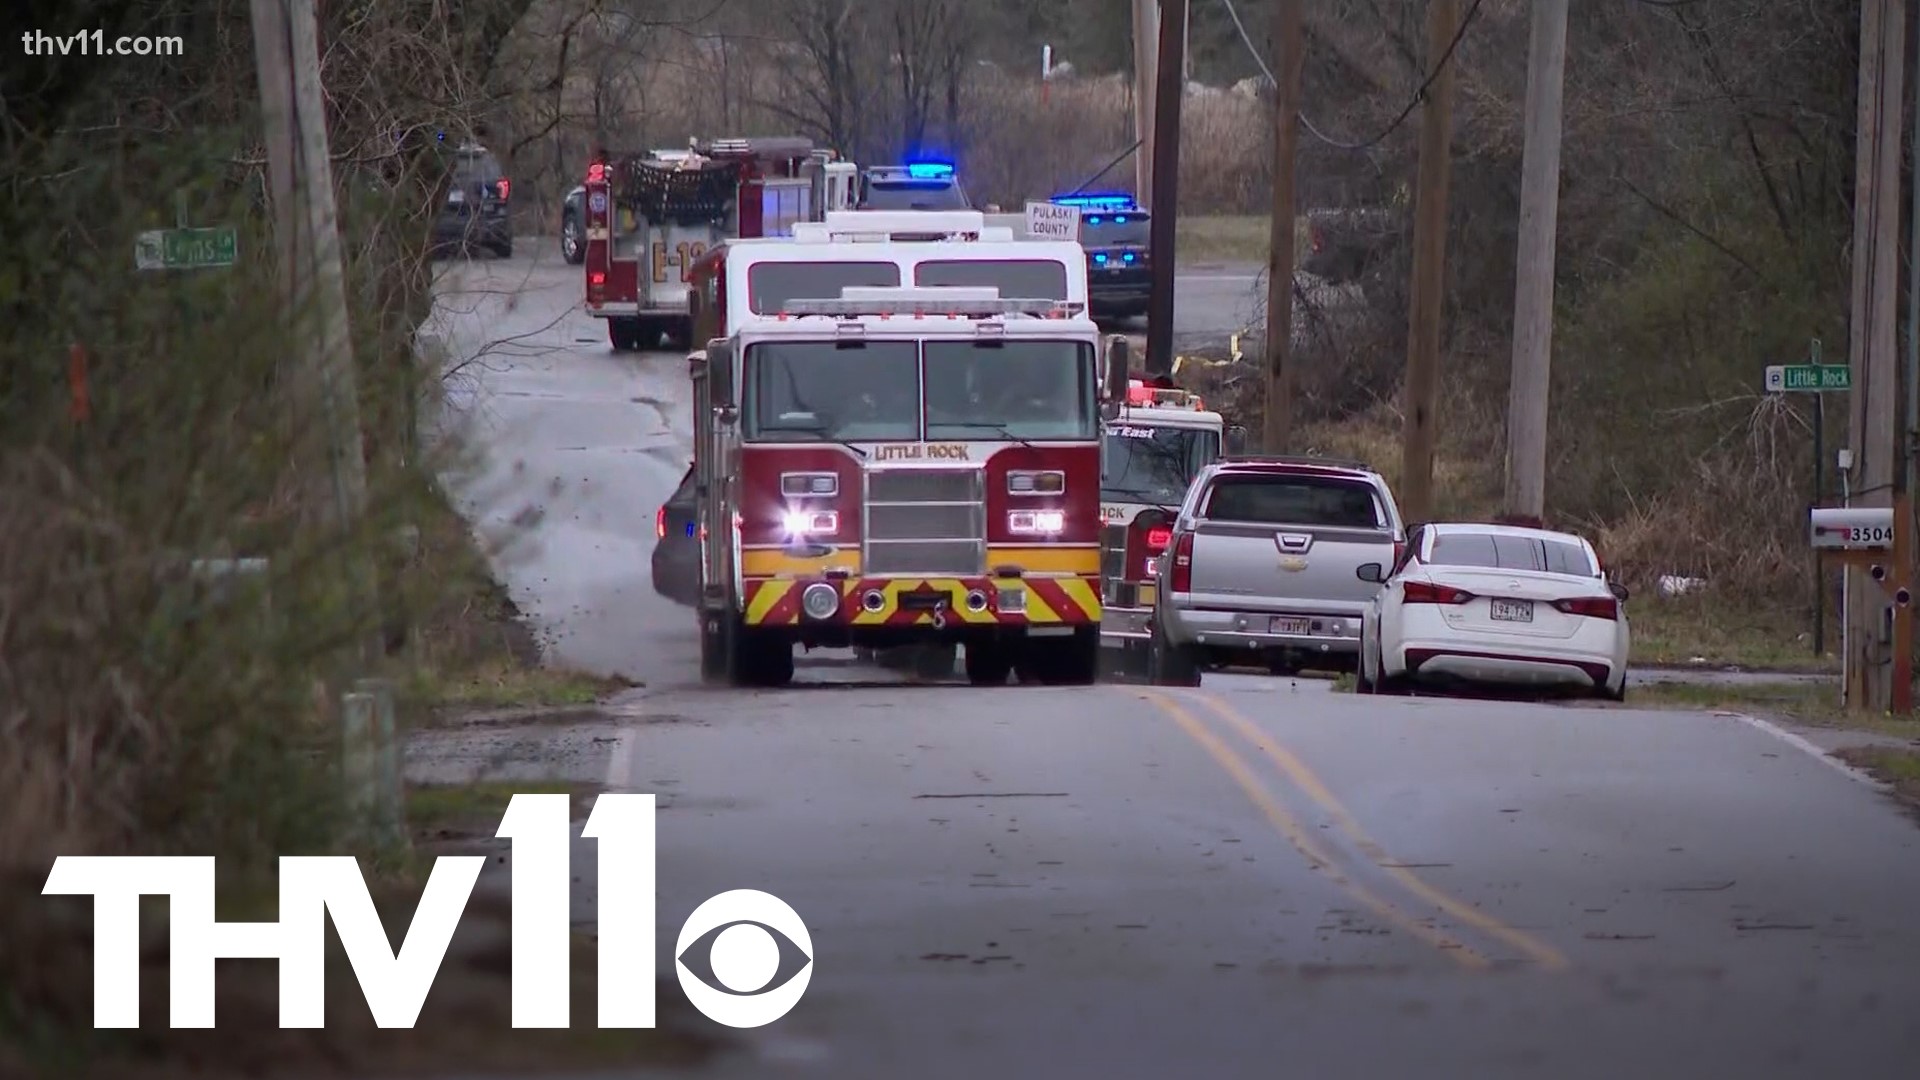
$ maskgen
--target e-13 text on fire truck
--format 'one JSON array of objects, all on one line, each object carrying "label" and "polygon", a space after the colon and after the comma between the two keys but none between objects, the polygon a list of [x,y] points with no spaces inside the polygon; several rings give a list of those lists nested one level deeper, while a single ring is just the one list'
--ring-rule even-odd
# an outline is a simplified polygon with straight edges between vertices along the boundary
[{"label": "e-13 text on fire truck", "polygon": [[1084,313],[1085,257],[1076,242],[1014,241],[1008,229],[988,229],[977,211],[835,213],[787,241],[741,241],[713,259],[698,302],[704,324],[722,332],[693,357],[696,481],[702,510],[702,672],[709,680],[766,685],[793,679],[795,647],[958,645],[974,685],[1003,685],[1014,672],[1025,682],[1083,684],[1095,681],[1099,655],[1100,332]]},{"label": "e-13 text on fire truck", "polygon": [[857,189],[857,168],[800,137],[719,140],[684,151],[659,150],[611,159],[599,154],[589,166],[585,183],[585,310],[607,321],[611,347],[624,351],[652,347],[664,333],[688,348],[692,343],[688,294],[693,268],[705,254],[730,237],[788,236],[796,222],[818,221],[826,211],[851,206]]},{"label": "e-13 text on fire truck", "polygon": [[1246,433],[1239,427],[1228,428],[1219,412],[1208,411],[1200,395],[1177,388],[1167,377],[1126,378],[1123,390],[1104,411],[1101,495],[1102,522],[1103,638],[1106,645],[1119,648],[1129,667],[1143,668],[1155,598],[1154,567],[1170,540],[1175,517],[1191,481],[1206,464],[1239,449]]}]

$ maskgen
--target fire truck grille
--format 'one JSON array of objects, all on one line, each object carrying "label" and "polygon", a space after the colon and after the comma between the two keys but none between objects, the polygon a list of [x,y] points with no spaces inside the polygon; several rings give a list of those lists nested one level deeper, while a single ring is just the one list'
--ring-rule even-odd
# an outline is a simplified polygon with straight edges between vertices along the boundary
[{"label": "fire truck grille", "polygon": [[866,542],[863,564],[865,572],[875,574],[974,575],[985,572],[985,503],[982,471],[977,469],[905,469],[872,470],[866,474],[867,497]]},{"label": "fire truck grille", "polygon": [[1128,528],[1125,524],[1109,524],[1102,527],[1101,536],[1101,576],[1106,585],[1106,602],[1115,606],[1124,606],[1120,592],[1125,563]]}]

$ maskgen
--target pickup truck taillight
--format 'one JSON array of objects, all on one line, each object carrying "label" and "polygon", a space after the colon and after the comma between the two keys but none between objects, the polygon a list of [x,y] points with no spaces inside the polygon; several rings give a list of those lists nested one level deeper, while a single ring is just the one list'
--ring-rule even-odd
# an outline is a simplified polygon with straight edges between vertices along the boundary
[{"label": "pickup truck taillight", "polygon": [[1176,593],[1189,592],[1191,587],[1193,532],[1183,532],[1174,540],[1173,563],[1171,570],[1171,590]]},{"label": "pickup truck taillight", "polygon": [[1159,509],[1148,509],[1141,512],[1128,527],[1122,580],[1137,582],[1152,580],[1155,576],[1151,570],[1154,558],[1165,552],[1172,535],[1171,523]]},{"label": "pickup truck taillight", "polygon": [[656,520],[656,539],[662,539],[666,534],[666,523],[667,511],[664,505],[657,509]]}]

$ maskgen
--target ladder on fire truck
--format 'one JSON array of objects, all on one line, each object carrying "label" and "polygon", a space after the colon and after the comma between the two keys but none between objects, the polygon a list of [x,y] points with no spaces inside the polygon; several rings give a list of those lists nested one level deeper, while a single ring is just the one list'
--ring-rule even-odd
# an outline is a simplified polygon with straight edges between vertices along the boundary
[{"label": "ladder on fire truck", "polygon": [[1009,242],[1014,240],[1013,229],[1003,226],[988,226],[983,213],[976,211],[828,211],[822,221],[797,223],[792,234],[795,242],[815,244],[842,242],[858,243],[968,241]]},{"label": "ladder on fire truck", "polygon": [[843,318],[903,316],[969,318],[1018,317],[1060,319],[1077,317],[1084,309],[1084,304],[1043,298],[1003,298],[997,286],[930,286],[908,287],[845,286],[839,298],[795,298],[785,301],[776,320],[797,316],[834,316]]}]

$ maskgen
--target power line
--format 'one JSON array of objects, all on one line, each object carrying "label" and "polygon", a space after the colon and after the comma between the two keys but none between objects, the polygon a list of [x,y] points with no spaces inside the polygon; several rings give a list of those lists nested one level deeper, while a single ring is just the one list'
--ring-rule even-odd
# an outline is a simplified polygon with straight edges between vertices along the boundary
[{"label": "power line", "polygon": [[[1318,129],[1304,113],[1297,114],[1300,124],[1320,141],[1337,149],[1357,151],[1367,149],[1383,141],[1401,125],[1425,99],[1432,84],[1450,61],[1484,0],[1474,0],[1446,50],[1406,105],[1388,126],[1372,138],[1358,142],[1347,142],[1330,137]],[[1249,53],[1269,83],[1277,86],[1277,81],[1252,40],[1233,5],[1232,0],[1221,0]]]}]

